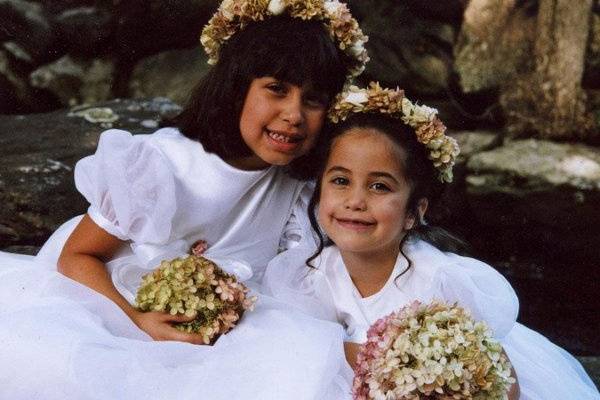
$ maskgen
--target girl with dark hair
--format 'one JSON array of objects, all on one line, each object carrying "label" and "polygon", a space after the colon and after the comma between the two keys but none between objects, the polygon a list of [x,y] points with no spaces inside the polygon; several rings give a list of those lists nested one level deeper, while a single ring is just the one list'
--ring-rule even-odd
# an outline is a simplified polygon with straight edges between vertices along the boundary
[{"label": "girl with dark hair", "polygon": [[265,286],[272,294],[303,309],[310,314],[340,323],[346,331],[345,350],[348,363],[354,366],[360,344],[366,342],[368,328],[381,318],[417,300],[427,303],[435,299],[457,304],[470,310],[475,319],[486,321],[500,341],[513,366],[519,381],[511,386],[508,399],[554,400],[565,399],[599,399],[598,391],[577,360],[539,334],[517,323],[518,300],[510,284],[490,266],[475,259],[454,254],[463,245],[449,234],[424,222],[426,211],[439,196],[444,184],[452,180],[452,167],[459,150],[456,141],[444,134],[445,128],[431,108],[415,105],[405,98],[402,91],[384,89],[373,83],[368,89],[351,88],[341,96],[329,115],[338,124],[333,127],[330,144],[323,154],[317,186],[309,208],[316,244],[305,239],[305,244],[284,252],[270,263],[265,276]]},{"label": "girl with dark hair", "polygon": [[206,398],[215,399],[305,399],[338,397],[335,380],[340,363],[334,353],[341,352],[341,331],[335,324],[310,318],[260,294],[255,311],[246,313],[238,326],[211,346],[191,346],[204,342],[201,335],[177,331],[171,324],[194,318],[155,312],[140,312],[133,304],[141,278],[164,260],[187,254],[196,241],[209,245],[205,255],[251,287],[258,287],[266,265],[286,243],[286,222],[305,212],[306,183],[299,179],[310,175],[310,152],[321,130],[330,101],[348,79],[361,72],[367,59],[363,44],[366,39],[345,5],[335,0],[273,0],[269,1],[225,0],[204,29],[201,40],[214,67],[200,83],[183,112],[152,135],[134,135],[113,129],[102,133],[96,153],[78,162],[75,172],[76,187],[91,204],[86,215],[66,223],[53,235],[35,258],[0,254],[0,343],[0,398],[27,399],[145,399]]}]

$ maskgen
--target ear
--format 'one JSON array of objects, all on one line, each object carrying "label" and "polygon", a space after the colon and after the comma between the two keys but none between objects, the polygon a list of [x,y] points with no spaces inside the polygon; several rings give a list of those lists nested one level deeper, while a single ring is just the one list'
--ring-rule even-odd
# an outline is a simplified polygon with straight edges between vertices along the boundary
[{"label": "ear", "polygon": [[414,227],[416,220],[416,216],[422,225],[423,223],[425,214],[427,210],[428,206],[428,200],[425,198],[423,198],[418,201],[417,210],[417,216],[413,214],[408,215],[405,221],[404,229],[407,231]]}]

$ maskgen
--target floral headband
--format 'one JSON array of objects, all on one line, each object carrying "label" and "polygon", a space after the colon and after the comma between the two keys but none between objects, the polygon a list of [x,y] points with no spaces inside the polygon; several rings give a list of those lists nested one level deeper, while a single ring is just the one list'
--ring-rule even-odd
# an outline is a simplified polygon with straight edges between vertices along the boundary
[{"label": "floral headband", "polygon": [[417,140],[426,146],[429,151],[429,157],[438,171],[440,182],[451,182],[453,178],[452,169],[460,149],[455,139],[445,135],[446,128],[437,115],[437,110],[428,106],[414,104],[404,96],[404,91],[399,89],[394,90],[382,88],[378,83],[371,82],[368,88],[360,88],[356,86],[350,86],[337,96],[335,104],[329,110],[328,117],[334,124],[343,121],[352,113],[379,113],[388,115],[395,118],[399,118],[405,123],[415,129]]},{"label": "floral headband", "polygon": [[336,0],[224,0],[217,11],[202,30],[200,41],[209,57],[209,64],[214,64],[218,61],[220,47],[233,35],[252,22],[261,21],[269,17],[287,13],[290,17],[306,20],[321,20],[337,45],[348,57],[353,62],[348,68],[348,78],[350,79],[362,73],[369,58],[363,44],[369,39],[361,30],[346,5]]}]

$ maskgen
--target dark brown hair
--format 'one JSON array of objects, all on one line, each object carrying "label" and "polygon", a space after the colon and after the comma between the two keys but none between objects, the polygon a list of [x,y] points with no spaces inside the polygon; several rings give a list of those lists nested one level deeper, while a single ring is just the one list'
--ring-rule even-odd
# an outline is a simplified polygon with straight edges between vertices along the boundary
[{"label": "dark brown hair", "polygon": [[[224,159],[243,157],[251,155],[251,151],[244,142],[239,131],[239,121],[242,109],[250,84],[254,79],[268,76],[300,86],[307,85],[314,88],[329,101],[342,89],[346,73],[344,54],[338,49],[320,21],[307,21],[287,16],[277,16],[249,25],[231,37],[221,48],[218,62],[201,80],[194,90],[187,105],[177,117],[163,124],[177,127],[184,135],[201,143],[206,151],[216,154]],[[293,164],[305,169],[315,164],[307,161],[305,155],[305,159]],[[297,175],[311,175],[304,171]]]}]

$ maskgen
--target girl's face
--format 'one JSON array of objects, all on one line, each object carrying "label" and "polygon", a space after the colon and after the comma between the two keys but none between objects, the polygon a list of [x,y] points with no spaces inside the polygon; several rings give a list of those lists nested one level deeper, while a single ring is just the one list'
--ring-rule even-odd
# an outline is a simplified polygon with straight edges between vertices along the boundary
[{"label": "girl's face", "polygon": [[257,169],[264,168],[270,165],[287,165],[294,159],[306,153],[313,145],[321,129],[326,114],[327,100],[322,94],[309,89],[278,80],[272,77],[255,78],[251,83],[241,111],[240,124],[240,131],[243,139],[254,155],[231,161],[234,166],[244,169]]},{"label": "girl's face", "polygon": [[414,223],[414,217],[407,214],[407,204],[411,190],[404,174],[404,151],[384,134],[374,128],[352,128],[334,140],[322,180],[319,206],[318,210],[319,222],[329,237],[342,252],[361,253],[366,254],[387,252],[395,256],[399,250],[401,240]]}]

